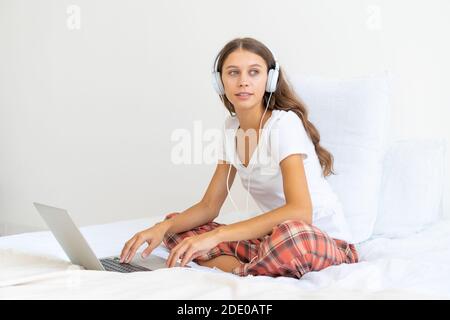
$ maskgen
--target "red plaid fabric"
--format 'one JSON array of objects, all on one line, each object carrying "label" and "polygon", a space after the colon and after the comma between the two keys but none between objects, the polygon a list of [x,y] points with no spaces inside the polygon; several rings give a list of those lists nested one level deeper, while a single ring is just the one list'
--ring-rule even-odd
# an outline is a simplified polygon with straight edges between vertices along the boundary
[{"label": "red plaid fabric", "polygon": [[[222,242],[205,254],[196,258],[193,262],[209,260],[222,255],[229,255],[234,256],[241,262],[240,266],[233,269],[232,273],[240,276],[255,275],[263,275],[275,277],[282,276],[300,278],[305,274],[312,271],[319,271],[332,265],[358,263],[358,255],[354,245],[341,240],[332,238],[314,226],[301,221],[293,220],[287,220],[273,228],[271,233],[259,239]],[[212,230],[223,225],[215,222],[211,222],[185,232],[176,234],[167,233],[163,242],[170,250],[187,237],[201,234]],[[171,218],[178,213],[174,213],[167,215],[166,220]]]}]

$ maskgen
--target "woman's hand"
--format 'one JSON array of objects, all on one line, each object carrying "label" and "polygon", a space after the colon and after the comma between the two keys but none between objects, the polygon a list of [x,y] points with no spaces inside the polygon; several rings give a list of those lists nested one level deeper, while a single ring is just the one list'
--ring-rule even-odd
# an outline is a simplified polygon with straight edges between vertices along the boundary
[{"label": "woman's hand", "polygon": [[122,250],[120,257],[120,262],[129,263],[133,258],[139,248],[144,242],[148,242],[148,247],[143,251],[142,256],[144,258],[148,256],[154,249],[160,245],[167,231],[167,225],[164,221],[156,224],[152,227],[137,233],[127,242]]},{"label": "woman's hand", "polygon": [[199,256],[206,253],[217,245],[221,242],[218,238],[218,229],[209,232],[194,236],[186,238],[172,249],[166,263],[169,268],[174,267],[179,258],[182,258],[181,267],[183,267],[188,263]]}]

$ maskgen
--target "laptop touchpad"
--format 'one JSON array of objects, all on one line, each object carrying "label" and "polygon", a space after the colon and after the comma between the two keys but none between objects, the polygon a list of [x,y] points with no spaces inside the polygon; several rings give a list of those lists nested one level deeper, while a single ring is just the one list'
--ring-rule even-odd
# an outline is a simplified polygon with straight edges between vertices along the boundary
[{"label": "laptop touchpad", "polygon": [[[149,255],[148,257],[144,258],[141,257],[141,253],[137,253],[139,254],[136,254],[132,261],[132,264],[136,264],[137,265],[142,266],[151,270],[155,270],[165,268],[167,268],[166,263],[166,259],[153,254]],[[177,267],[181,267],[181,266],[179,262],[177,262],[175,266]],[[188,267],[190,266],[185,266]]]}]

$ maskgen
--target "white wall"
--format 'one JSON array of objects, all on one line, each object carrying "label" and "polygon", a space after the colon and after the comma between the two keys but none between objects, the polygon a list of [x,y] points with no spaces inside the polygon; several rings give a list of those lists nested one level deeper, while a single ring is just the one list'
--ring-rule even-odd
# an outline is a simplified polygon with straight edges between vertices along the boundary
[{"label": "white wall", "polygon": [[[195,1],[172,0],[162,1],[0,0],[0,234],[42,229],[44,225],[31,203],[35,201],[67,208],[78,225],[96,224],[184,210],[200,199],[209,182],[215,166],[206,164],[176,165],[171,162],[171,133],[178,128],[193,130],[194,121],[201,120],[204,129],[219,128],[226,113],[210,84],[210,71],[213,57],[227,41],[240,36],[252,36],[264,42],[274,50],[288,76],[298,73],[337,77],[349,77],[391,71],[394,77],[391,140],[418,137],[442,137],[450,141],[449,110],[450,46],[448,40],[450,2],[446,0],[418,1],[305,0]],[[238,183],[232,192],[243,208],[245,192]],[[450,191],[447,183],[444,202],[445,213],[450,214]],[[79,29],[71,29],[77,27],[76,12],[66,13],[71,4],[80,9]],[[232,207],[226,202],[225,212]],[[447,163],[447,181],[450,171]]]}]

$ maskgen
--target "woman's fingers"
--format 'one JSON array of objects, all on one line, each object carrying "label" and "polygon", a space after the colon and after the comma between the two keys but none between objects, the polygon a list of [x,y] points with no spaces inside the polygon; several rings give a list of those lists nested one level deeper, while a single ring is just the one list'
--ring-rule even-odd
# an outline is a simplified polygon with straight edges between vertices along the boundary
[{"label": "woman's fingers", "polygon": [[179,245],[178,245],[174,247],[170,252],[166,262],[167,267],[170,267],[171,266],[171,262],[173,258],[174,254],[175,255],[177,248],[178,250]]},{"label": "woman's fingers", "polygon": [[185,253],[183,258],[181,262],[181,266],[183,267],[188,263],[190,262],[191,258],[195,252],[195,251],[191,246]]},{"label": "woman's fingers", "polygon": [[169,268],[173,267],[176,263],[184,251],[185,240],[171,250],[171,252],[169,256],[167,264]]},{"label": "woman's fingers", "polygon": [[153,244],[153,240],[151,243],[150,242],[148,246],[142,253],[142,257],[145,258],[154,250],[155,246]]},{"label": "woman's fingers", "polygon": [[172,248],[167,259],[166,263],[167,267],[170,267],[171,263],[172,260],[177,251],[184,242],[184,240],[178,244],[174,247]]},{"label": "woman's fingers", "polygon": [[136,236],[135,236],[128,241],[127,241],[123,249],[122,250],[120,257],[120,263],[123,263],[125,259],[128,255],[129,251],[131,247],[134,243],[136,239]]},{"label": "woman's fingers", "polygon": [[142,236],[137,236],[134,242],[129,251],[129,253],[125,261],[127,263],[131,262],[135,254],[138,249],[145,241]]}]

